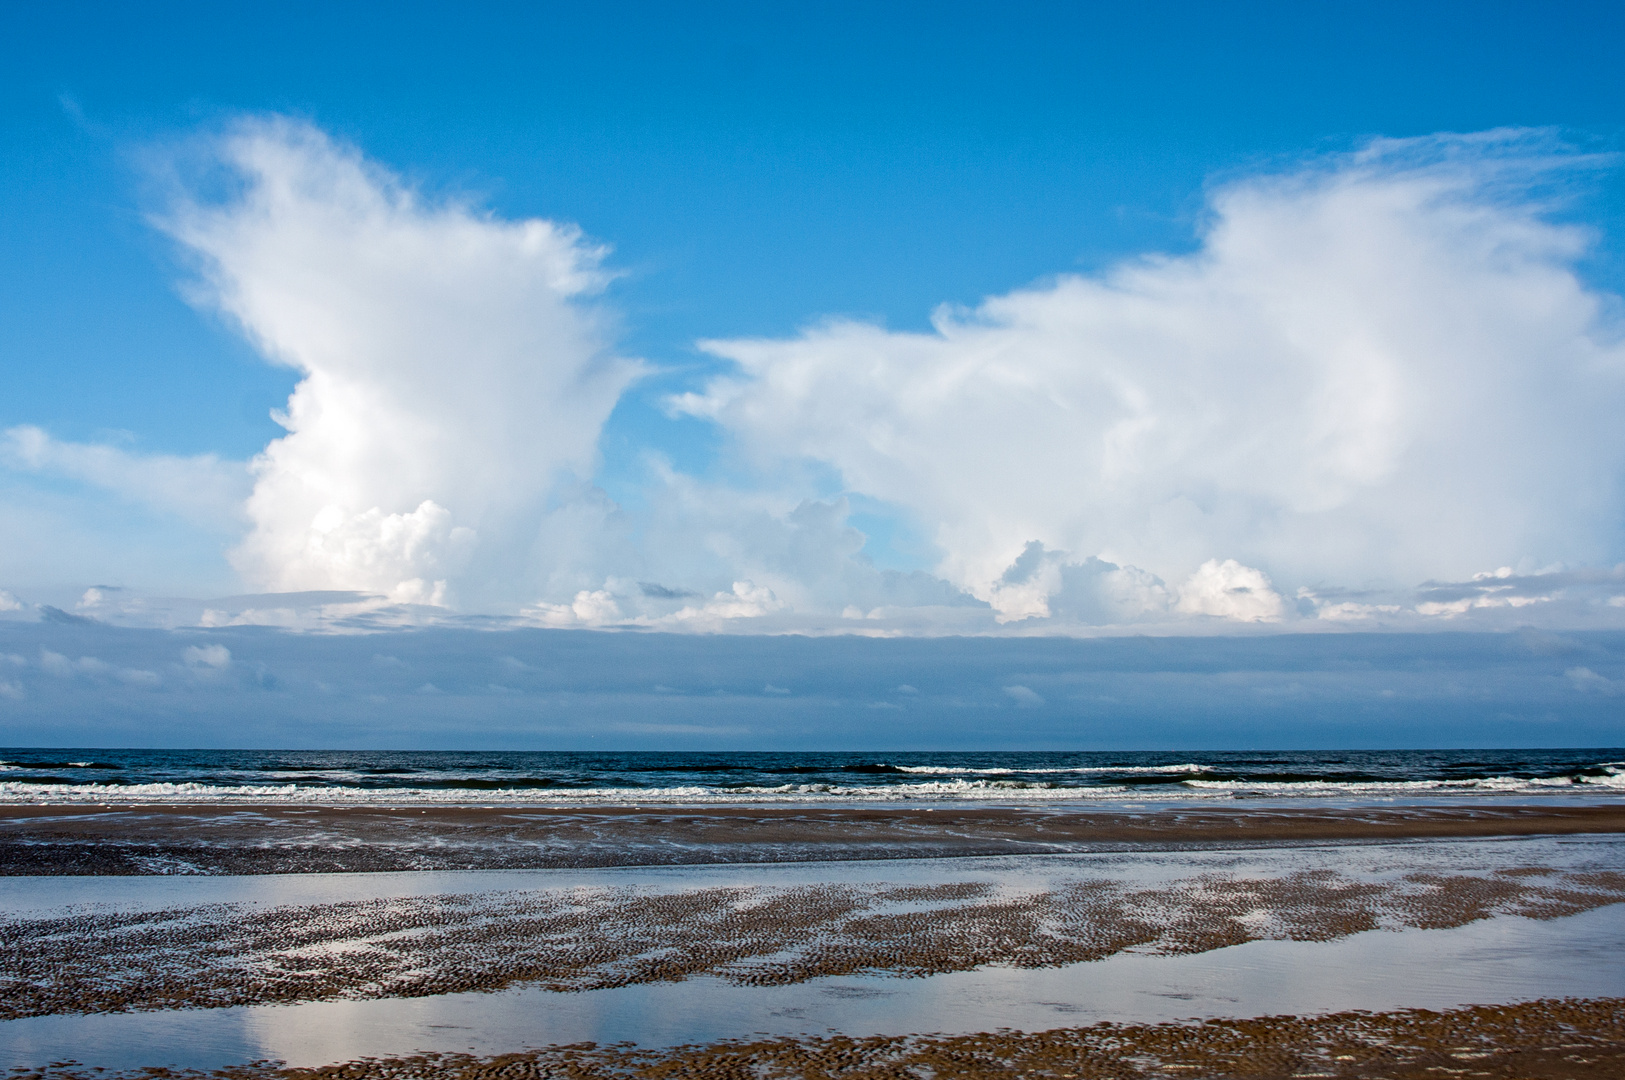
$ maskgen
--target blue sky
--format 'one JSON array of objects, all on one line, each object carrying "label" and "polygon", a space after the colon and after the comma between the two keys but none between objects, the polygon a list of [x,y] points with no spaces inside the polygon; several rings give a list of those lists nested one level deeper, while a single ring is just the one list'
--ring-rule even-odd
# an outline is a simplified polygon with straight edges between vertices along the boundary
[{"label": "blue sky", "polygon": [[[6,424],[37,423],[68,439],[130,430],[152,451],[248,456],[281,432],[267,419],[293,381],[177,297],[175,253],[141,219],[151,204],[140,160],[151,149],[246,112],[304,116],[431,189],[471,192],[499,214],[572,220],[615,249],[627,349],[675,368],[707,364],[691,347],[699,337],[786,334],[830,312],[880,317],[893,328],[919,328],[939,302],[969,303],[1054,273],[1100,267],[1129,254],[1190,249],[1206,183],[1378,135],[1400,137],[1511,126],[1555,126],[1612,144],[1625,109],[1625,92],[1612,70],[1623,18],[1614,4],[1015,4],[996,13],[981,5],[477,5],[210,5],[60,4],[7,8],[0,171]],[[661,424],[651,388],[623,406],[627,441],[649,438],[704,461],[706,439]],[[1598,277],[1618,289],[1620,182],[1606,177],[1585,216],[1606,230]]]},{"label": "blue sky", "polygon": [[[526,634],[586,628],[712,635],[717,664],[749,667],[744,635],[1226,638],[1268,652],[1350,632],[1608,634],[1625,626],[1625,308],[1625,177],[1618,159],[1625,90],[1615,71],[1625,18],[1613,4],[692,5],[175,5],[11,5],[0,17],[0,620],[18,639],[0,703],[31,733],[75,700],[45,660],[53,607],[138,637],[155,673],[198,632],[317,634],[305,665],[341,632]],[[1588,733],[1614,713],[1615,661],[1594,656],[1508,688],[1507,717],[1569,717]],[[987,711],[965,733],[1018,705],[990,668]],[[1242,739],[1245,694],[1210,722]],[[1066,743],[1029,710],[1024,745]],[[101,694],[140,688],[80,671]]]}]

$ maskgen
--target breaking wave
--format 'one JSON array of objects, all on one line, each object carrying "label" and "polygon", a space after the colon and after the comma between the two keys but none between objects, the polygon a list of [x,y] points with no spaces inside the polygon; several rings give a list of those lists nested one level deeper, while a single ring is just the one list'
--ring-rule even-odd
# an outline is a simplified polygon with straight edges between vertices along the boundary
[{"label": "breaking wave", "polygon": [[0,801],[8,803],[320,803],[324,804],[621,805],[940,801],[1150,803],[1288,799],[1360,801],[1483,796],[1563,796],[1607,800],[1625,797],[1625,760],[1572,751],[1355,754],[1193,755],[1177,760],[1056,761],[1068,755],[1008,755],[998,763],[983,755],[930,755],[934,760],[877,760],[856,755],[611,755],[100,751],[82,755],[12,752],[0,759]]}]

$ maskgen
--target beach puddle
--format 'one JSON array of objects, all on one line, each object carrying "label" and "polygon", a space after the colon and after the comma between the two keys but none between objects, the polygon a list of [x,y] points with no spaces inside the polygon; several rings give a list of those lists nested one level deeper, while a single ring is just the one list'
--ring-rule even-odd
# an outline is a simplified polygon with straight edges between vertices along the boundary
[{"label": "beach puddle", "polygon": [[[898,897],[879,919],[898,917],[906,940],[913,920],[972,904],[1031,905],[1069,889],[1117,889],[1129,895],[1192,895],[1197,905],[1215,902],[1182,883],[1213,882],[1220,900],[1284,881],[1354,883],[1358,897],[1385,897],[1420,880],[1482,880],[1495,888],[1452,896],[1448,919],[1438,924],[1438,903],[1395,927],[1278,935],[1181,951],[1159,938],[1080,963],[991,962],[969,970],[858,972],[746,984],[728,970],[561,993],[523,984],[504,990],[222,1007],[28,1016],[0,1022],[0,1067],[73,1059],[91,1067],[180,1066],[206,1068],[271,1058],[302,1066],[424,1051],[490,1054],[582,1041],[660,1046],[762,1036],[1035,1030],[1086,1024],[1454,1006],[1560,997],[1625,997],[1625,905],[1611,900],[1580,910],[1539,908],[1532,917],[1495,908],[1566,880],[1625,871],[1625,842],[1586,837],[1244,851],[592,871],[306,876],[282,878],[16,878],[0,887],[8,919],[131,917],[160,912],[245,911],[459,897],[498,906],[528,892],[690,900],[708,890],[804,890],[830,887]],[[1226,917],[1244,929],[1277,916],[1233,904]],[[877,915],[857,915],[872,939]],[[1296,889],[1310,906],[1324,902],[1320,894]]]}]

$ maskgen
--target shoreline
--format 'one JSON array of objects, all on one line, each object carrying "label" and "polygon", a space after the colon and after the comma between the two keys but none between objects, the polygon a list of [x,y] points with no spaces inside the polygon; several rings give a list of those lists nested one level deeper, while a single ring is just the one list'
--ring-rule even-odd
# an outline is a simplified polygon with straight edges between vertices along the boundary
[{"label": "shoreline", "polygon": [[1237,806],[1130,809],[1068,806],[807,806],[515,807],[160,803],[145,805],[0,805],[0,876],[339,873],[799,862],[1161,850],[1625,833],[1625,805],[1372,805],[1356,807]]}]

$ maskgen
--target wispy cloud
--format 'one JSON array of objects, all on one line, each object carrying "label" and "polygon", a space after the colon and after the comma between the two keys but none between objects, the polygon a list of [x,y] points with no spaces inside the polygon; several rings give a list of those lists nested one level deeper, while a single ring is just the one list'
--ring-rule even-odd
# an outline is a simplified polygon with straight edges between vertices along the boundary
[{"label": "wispy cloud", "polygon": [[242,462],[225,461],[210,453],[188,457],[158,454],[144,454],[107,444],[65,442],[55,439],[39,427],[24,425],[0,431],[0,465],[14,470],[64,478],[95,486],[119,498],[178,516],[190,523],[221,532],[235,532],[243,520],[243,502],[250,489],[250,477]]}]

